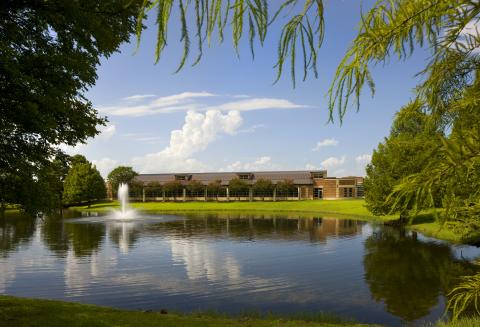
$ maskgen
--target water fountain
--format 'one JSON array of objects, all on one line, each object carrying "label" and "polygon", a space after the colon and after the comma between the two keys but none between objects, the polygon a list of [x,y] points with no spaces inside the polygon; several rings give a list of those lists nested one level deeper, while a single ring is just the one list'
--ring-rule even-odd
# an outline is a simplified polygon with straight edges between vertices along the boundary
[{"label": "water fountain", "polygon": [[134,217],[135,210],[129,209],[128,204],[129,195],[128,184],[124,183],[121,183],[118,188],[118,199],[120,202],[121,206],[121,210],[119,211],[115,211],[115,218],[118,219],[130,219]]},{"label": "water fountain", "polygon": [[129,188],[127,183],[121,183],[118,188],[117,196],[120,203],[120,210],[112,210],[106,215],[100,215],[96,212],[81,213],[82,218],[67,220],[71,223],[96,223],[121,224],[123,236],[127,236],[126,224],[134,224],[140,222],[144,223],[149,222],[155,223],[158,222],[166,222],[180,220],[184,220],[181,218],[160,214],[147,214],[130,208],[128,204],[129,200]]}]

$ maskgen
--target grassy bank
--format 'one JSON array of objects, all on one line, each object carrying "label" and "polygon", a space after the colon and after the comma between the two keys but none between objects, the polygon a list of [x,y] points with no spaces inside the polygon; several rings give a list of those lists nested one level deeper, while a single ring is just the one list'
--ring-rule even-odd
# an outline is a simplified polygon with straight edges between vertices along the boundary
[{"label": "grassy bank", "polygon": [[[134,208],[146,211],[167,212],[187,212],[208,211],[217,212],[221,211],[264,212],[302,212],[361,217],[368,219],[381,219],[372,215],[364,206],[364,200],[346,200],[324,201],[290,201],[268,202],[145,202],[147,203],[138,202],[129,204]],[[118,202],[103,203],[95,204],[88,208],[87,206],[75,207],[71,209],[95,211],[104,211],[119,207]],[[396,218],[391,215],[390,219]]]},{"label": "grassy bank", "polygon": [[[397,219],[397,216],[374,216],[366,209],[364,200],[360,199],[352,200],[312,201],[311,200],[301,201],[259,202],[162,202],[148,202],[144,203],[140,202],[130,203],[133,208],[152,212],[175,213],[204,212],[235,212],[264,214],[266,213],[283,215],[295,215],[307,217],[312,214],[316,214],[338,218],[345,218],[381,222]],[[408,228],[422,233],[428,236],[457,243],[462,243],[465,237],[446,228],[434,220],[433,214],[426,213],[418,216]],[[118,208],[119,204],[115,202],[100,203],[95,204],[90,207],[85,206],[71,207],[75,210],[100,212]]]},{"label": "grassy bank", "polygon": [[147,312],[120,310],[104,307],[57,301],[19,298],[8,296],[0,296],[0,326],[40,326],[44,327],[77,326],[113,326],[146,327],[151,326],[174,327],[178,326],[191,327],[221,327],[225,326],[240,327],[254,326],[263,327],[283,326],[287,327],[308,326],[312,327],[359,326],[368,326],[344,321],[339,318],[326,315],[320,315],[313,317],[300,319],[271,317],[261,318],[250,316],[229,317],[212,314],[192,314],[188,315],[153,312]]}]

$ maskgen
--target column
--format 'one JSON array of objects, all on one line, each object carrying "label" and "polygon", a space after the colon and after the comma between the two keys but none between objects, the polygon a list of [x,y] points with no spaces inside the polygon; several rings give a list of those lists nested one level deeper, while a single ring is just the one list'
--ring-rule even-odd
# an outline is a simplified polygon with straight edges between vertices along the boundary
[{"label": "column", "polygon": [[249,201],[252,202],[253,200],[253,191],[252,186],[249,186]]},{"label": "column", "polygon": [[183,195],[182,193],[183,197],[183,202],[187,201],[186,200],[186,188],[183,188]]},{"label": "column", "polygon": [[301,187],[299,186],[297,187],[298,191],[298,200],[302,199],[301,198]]},{"label": "column", "polygon": [[276,186],[273,191],[273,200],[275,203],[276,199]]},{"label": "column", "polygon": [[229,187],[227,185],[226,190],[227,203],[228,202],[230,201],[229,191]]},{"label": "column", "polygon": [[145,188],[142,188],[142,202],[146,202],[146,199]]},{"label": "column", "polygon": [[207,192],[207,186],[205,186],[204,195],[204,200],[206,203],[208,195]]},{"label": "column", "polygon": [[162,201],[165,202],[165,191],[163,188],[162,193]]}]

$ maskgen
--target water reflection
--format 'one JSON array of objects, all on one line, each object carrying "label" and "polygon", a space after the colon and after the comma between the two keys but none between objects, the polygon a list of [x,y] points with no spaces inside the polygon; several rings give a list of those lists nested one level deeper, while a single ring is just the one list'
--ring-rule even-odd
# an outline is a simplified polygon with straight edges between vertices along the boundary
[{"label": "water reflection", "polygon": [[0,219],[0,256],[4,257],[8,256],[10,252],[14,251],[19,246],[24,245],[29,243],[34,234],[36,226],[36,219],[31,216],[17,212],[9,213],[4,217]]},{"label": "water reflection", "polygon": [[161,233],[166,232],[182,238],[195,237],[220,238],[227,237],[237,239],[253,241],[258,240],[271,240],[276,239],[286,241],[298,241],[302,240],[314,243],[327,243],[329,238],[353,237],[362,233],[362,228],[366,223],[358,221],[335,219],[325,219],[313,216],[300,218],[286,218],[280,215],[252,215],[223,213],[221,214],[192,214],[186,215],[191,220],[186,220],[182,223],[172,222],[161,224],[147,225],[144,231],[154,233]]},{"label": "water reflection", "polygon": [[[115,222],[85,223],[52,217],[44,220],[24,219],[7,219],[0,223],[0,293],[63,299],[128,308],[154,309],[163,308],[182,311],[199,310],[215,310],[223,312],[236,312],[245,310],[284,313],[327,311],[354,317],[363,322],[386,324],[390,326],[423,319],[435,320],[443,313],[444,295],[458,276],[473,273],[475,268],[469,261],[463,260],[458,249],[450,245],[407,232],[349,220],[328,219],[316,216],[294,216],[224,213],[201,215],[186,215],[187,219],[144,222]],[[66,213],[77,218],[80,213]],[[476,253],[476,249],[468,247],[470,253]]]},{"label": "water reflection", "polygon": [[382,228],[377,230],[366,240],[364,261],[365,279],[375,301],[384,301],[387,311],[407,321],[412,321],[427,316],[432,308],[439,304],[440,296],[449,292],[457,276],[472,274],[475,266],[466,260],[459,259],[454,254],[451,247],[445,243],[434,241],[419,240],[417,234],[403,230]]},{"label": "water reflection", "polygon": [[130,248],[132,248],[139,237],[141,232],[138,226],[135,226],[135,224],[130,222],[115,222],[107,225],[108,232],[110,240],[125,254],[129,252]]}]

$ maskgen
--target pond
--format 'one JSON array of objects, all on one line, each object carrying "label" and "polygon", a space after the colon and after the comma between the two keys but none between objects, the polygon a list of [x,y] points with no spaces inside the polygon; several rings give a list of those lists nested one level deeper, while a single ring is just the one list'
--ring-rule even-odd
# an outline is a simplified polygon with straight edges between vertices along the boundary
[{"label": "pond", "polygon": [[[475,272],[476,267],[471,261],[480,254],[476,247],[455,245],[425,237],[419,234],[358,221],[314,216],[251,215],[234,213],[195,215],[162,215],[131,222],[109,221],[100,216],[77,219],[33,219],[16,217],[0,220],[0,293],[18,296],[55,299],[133,309],[169,310],[187,312],[205,310],[232,314],[245,312],[290,314],[327,312],[369,323],[380,323],[392,326],[413,322],[435,321],[443,314],[446,294],[458,276]],[[70,212],[69,216],[78,218],[82,214]]]}]

